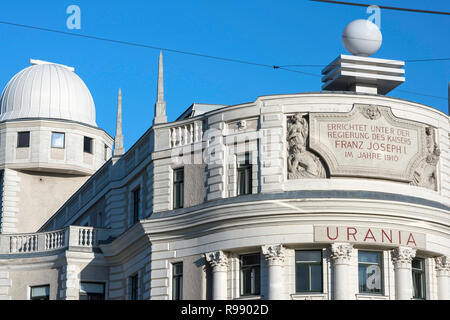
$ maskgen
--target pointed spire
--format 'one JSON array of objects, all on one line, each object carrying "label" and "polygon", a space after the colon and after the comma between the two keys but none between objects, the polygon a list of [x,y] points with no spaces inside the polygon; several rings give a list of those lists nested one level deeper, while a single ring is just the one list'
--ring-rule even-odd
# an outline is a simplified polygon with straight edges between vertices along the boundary
[{"label": "pointed spire", "polygon": [[114,142],[114,146],[113,157],[118,157],[122,156],[125,152],[123,145],[122,121],[122,97],[121,90],[119,87],[118,100],[117,112],[116,133]]},{"label": "pointed spire", "polygon": [[166,108],[166,104],[164,100],[164,93],[163,70],[163,60],[162,51],[160,51],[159,62],[158,76],[157,93],[157,100],[155,106],[155,112],[153,122],[153,124],[156,124],[167,123]]}]

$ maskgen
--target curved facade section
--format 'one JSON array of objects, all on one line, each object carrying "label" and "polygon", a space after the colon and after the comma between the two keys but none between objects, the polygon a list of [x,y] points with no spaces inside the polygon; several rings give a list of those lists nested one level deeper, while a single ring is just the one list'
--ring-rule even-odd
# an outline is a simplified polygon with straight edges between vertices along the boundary
[{"label": "curved facade section", "polygon": [[89,90],[81,78],[67,67],[55,64],[37,64],[29,67],[21,71],[12,78],[4,89],[0,99],[0,121],[17,119],[38,118],[63,119],[83,123],[92,126],[96,126],[96,122],[95,105]]}]

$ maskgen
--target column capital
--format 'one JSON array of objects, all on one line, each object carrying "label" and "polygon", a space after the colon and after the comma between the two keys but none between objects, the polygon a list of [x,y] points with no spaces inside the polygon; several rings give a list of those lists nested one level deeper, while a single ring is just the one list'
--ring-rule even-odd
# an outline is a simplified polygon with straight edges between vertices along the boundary
[{"label": "column capital", "polygon": [[391,258],[394,265],[394,268],[410,268],[412,260],[415,257],[416,253],[416,249],[409,247],[405,247],[401,246],[396,248],[391,251]]},{"label": "column capital", "polygon": [[220,251],[210,252],[205,254],[206,259],[210,264],[213,269],[213,272],[226,272],[227,270],[228,264],[228,260],[227,256],[223,251],[219,250]]},{"label": "column capital", "polygon": [[347,264],[349,263],[351,258],[351,254],[353,250],[353,245],[349,243],[332,243],[331,246],[331,256],[330,256],[334,263],[335,264]]},{"label": "column capital", "polygon": [[440,257],[435,257],[435,268],[437,272],[446,272],[446,273],[450,272],[450,256],[438,256]]},{"label": "column capital", "polygon": [[269,265],[282,265],[284,264],[286,251],[284,247],[280,244],[275,244],[277,245],[263,245],[262,248],[262,252]]}]

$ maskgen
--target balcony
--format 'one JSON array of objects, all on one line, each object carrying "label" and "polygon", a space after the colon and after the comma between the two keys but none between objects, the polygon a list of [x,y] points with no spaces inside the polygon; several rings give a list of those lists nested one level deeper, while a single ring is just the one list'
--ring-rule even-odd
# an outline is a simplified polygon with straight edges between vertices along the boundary
[{"label": "balcony", "polygon": [[0,255],[5,254],[17,255],[18,254],[43,253],[64,249],[88,251],[91,251],[104,241],[109,237],[109,233],[107,229],[100,229],[92,227],[70,226],[63,229],[49,232],[25,234],[6,234],[0,235]]}]

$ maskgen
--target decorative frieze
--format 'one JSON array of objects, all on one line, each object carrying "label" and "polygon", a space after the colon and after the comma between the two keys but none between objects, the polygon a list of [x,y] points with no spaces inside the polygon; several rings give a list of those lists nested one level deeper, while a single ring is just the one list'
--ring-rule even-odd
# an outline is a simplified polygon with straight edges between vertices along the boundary
[{"label": "decorative frieze", "polygon": [[331,246],[331,256],[330,256],[334,263],[335,264],[346,264],[350,263],[351,256],[353,249],[353,245],[349,243],[333,243]]},{"label": "decorative frieze", "polygon": [[416,253],[416,249],[408,247],[404,247],[403,246],[395,248],[391,252],[391,258],[394,265],[394,268],[410,268],[412,260],[415,257]]},{"label": "decorative frieze", "polygon": [[265,258],[269,265],[283,265],[285,261],[286,257],[286,251],[284,247],[280,244],[276,245],[266,245],[262,246],[262,252]]},{"label": "decorative frieze", "polygon": [[210,264],[213,269],[213,272],[226,272],[228,267],[228,258],[226,254],[222,251],[216,251],[214,252],[206,253],[205,256],[206,259]]}]

